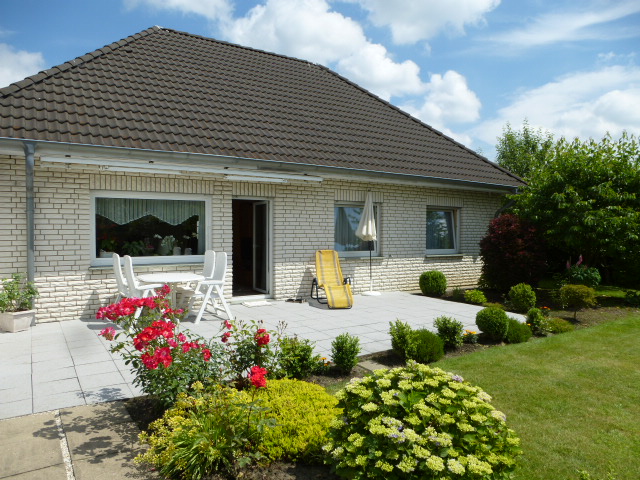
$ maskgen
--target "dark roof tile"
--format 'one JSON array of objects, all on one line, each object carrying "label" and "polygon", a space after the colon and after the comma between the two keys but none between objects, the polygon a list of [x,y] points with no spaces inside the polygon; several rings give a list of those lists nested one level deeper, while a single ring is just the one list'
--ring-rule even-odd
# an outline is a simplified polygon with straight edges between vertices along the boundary
[{"label": "dark roof tile", "polygon": [[159,27],[153,27],[13,84],[0,90],[0,137],[219,155],[334,167],[513,186],[523,185],[521,180],[468,149],[328,69],[308,62]]}]

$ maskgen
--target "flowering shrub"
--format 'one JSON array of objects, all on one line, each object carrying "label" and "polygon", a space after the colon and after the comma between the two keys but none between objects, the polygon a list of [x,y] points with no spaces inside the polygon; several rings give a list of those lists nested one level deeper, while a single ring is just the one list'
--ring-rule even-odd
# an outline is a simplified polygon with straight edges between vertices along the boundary
[{"label": "flowering shrub", "polygon": [[476,331],[466,330],[465,329],[463,336],[463,343],[468,344],[477,344],[479,339],[478,333]]},{"label": "flowering shrub", "polygon": [[563,284],[576,284],[585,285],[589,287],[594,288],[600,284],[601,280],[601,275],[596,267],[589,267],[583,263],[583,258],[581,254],[576,262],[573,266],[570,261],[567,261],[565,272],[562,275],[561,280]]},{"label": "flowering shrub", "polygon": [[506,416],[490,405],[491,397],[479,388],[471,385],[457,375],[410,361],[405,369],[379,370],[362,379],[354,380],[336,395],[344,414],[332,422],[329,432],[329,442],[323,447],[329,456],[327,461],[334,464],[338,475],[355,480],[367,478],[392,480],[401,479],[492,479],[507,478],[510,471],[514,470],[516,457],[521,454],[519,440],[506,424]]},{"label": "flowering shrub", "polygon": [[237,387],[247,386],[247,374],[252,367],[257,366],[265,368],[270,372],[277,370],[278,348],[284,324],[280,324],[278,331],[272,332],[262,327],[262,322],[250,321],[225,321],[225,331],[220,338],[224,345],[223,355],[225,359],[223,367],[223,376],[236,382]]},{"label": "flowering shrub", "polygon": [[[174,402],[179,393],[189,391],[191,385],[197,381],[212,383],[220,380],[222,371],[222,345],[212,342],[208,342],[196,335],[179,332],[179,322],[183,315],[183,311],[171,309],[166,297],[169,291],[167,286],[158,296],[141,299],[137,298],[126,298],[115,304],[100,308],[96,318],[110,320],[124,327],[124,331],[117,333],[113,327],[106,327],[99,334],[108,340],[117,342],[111,348],[111,352],[120,352],[135,375],[133,383],[138,386],[146,393],[154,396],[162,403],[168,406]],[[138,308],[143,310],[136,320],[135,315]]]},{"label": "flowering shrub", "polygon": [[266,410],[255,397],[256,391],[239,391],[235,389],[218,385],[204,391],[202,383],[196,383],[192,397],[180,392],[174,406],[168,409],[161,418],[150,425],[149,432],[143,432],[140,436],[140,441],[149,446],[148,450],[136,458],[137,462],[151,464],[164,476],[172,478],[185,478],[199,480],[217,471],[231,472],[263,457],[257,451],[265,432],[274,422],[264,417]]},{"label": "flowering shrub", "polygon": [[542,309],[535,308],[531,308],[527,313],[527,323],[531,329],[533,334],[537,336],[543,336],[548,332],[547,323],[548,307],[542,307]]}]

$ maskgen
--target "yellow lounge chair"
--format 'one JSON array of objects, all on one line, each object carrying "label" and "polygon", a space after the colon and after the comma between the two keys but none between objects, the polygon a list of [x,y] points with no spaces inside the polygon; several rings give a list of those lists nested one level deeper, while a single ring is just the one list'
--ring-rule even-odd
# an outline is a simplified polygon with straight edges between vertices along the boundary
[{"label": "yellow lounge chair", "polygon": [[[320,250],[316,252],[316,276],[313,280],[311,291],[311,297],[316,299],[319,303],[327,303],[330,308],[351,308],[353,304],[353,297],[349,278],[342,275],[338,254],[335,250]],[[326,299],[319,298],[319,289],[323,289],[326,295]]]}]

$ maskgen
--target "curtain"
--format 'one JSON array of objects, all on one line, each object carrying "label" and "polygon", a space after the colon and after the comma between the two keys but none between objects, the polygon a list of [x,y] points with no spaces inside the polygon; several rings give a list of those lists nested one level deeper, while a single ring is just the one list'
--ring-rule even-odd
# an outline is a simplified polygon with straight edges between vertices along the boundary
[{"label": "curtain", "polygon": [[[363,206],[336,206],[334,218],[334,241],[335,245],[334,247],[336,251],[364,251],[368,252],[368,242],[362,240],[355,235],[363,212]],[[377,207],[374,205],[374,214],[377,219]],[[377,251],[377,242],[374,242],[374,251]]]},{"label": "curtain", "polygon": [[144,199],[116,198],[96,198],[96,214],[103,216],[119,225],[123,225],[148,215],[153,216],[165,222],[175,226],[180,224],[197,214],[201,223],[204,218],[205,208],[204,201],[172,200]]}]

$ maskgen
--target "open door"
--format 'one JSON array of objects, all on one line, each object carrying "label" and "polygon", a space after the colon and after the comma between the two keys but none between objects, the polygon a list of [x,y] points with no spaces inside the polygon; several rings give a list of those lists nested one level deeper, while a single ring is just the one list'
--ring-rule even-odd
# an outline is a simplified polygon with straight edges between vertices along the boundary
[{"label": "open door", "polygon": [[269,237],[268,226],[268,202],[264,201],[260,201],[253,204],[253,289],[262,293],[268,293],[268,241]]},{"label": "open door", "polygon": [[232,203],[233,217],[233,297],[239,297],[257,295],[270,295],[270,270],[269,263],[270,259],[269,202],[264,200],[242,199],[234,199]]}]

